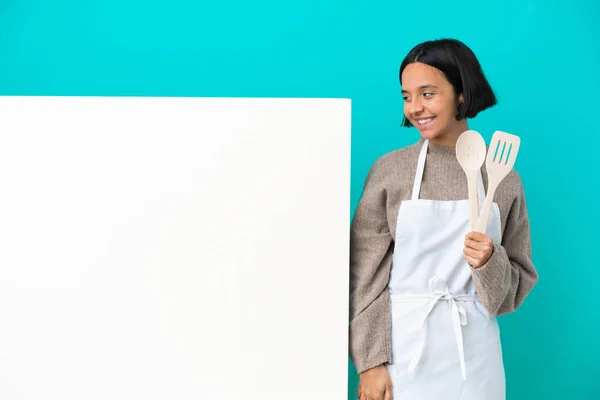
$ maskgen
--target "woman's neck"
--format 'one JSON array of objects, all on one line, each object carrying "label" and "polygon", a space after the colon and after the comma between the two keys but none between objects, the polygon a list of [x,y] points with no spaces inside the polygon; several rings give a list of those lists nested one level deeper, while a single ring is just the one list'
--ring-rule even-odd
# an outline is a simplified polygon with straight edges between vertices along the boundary
[{"label": "woman's neck", "polygon": [[449,147],[455,147],[458,139],[463,132],[469,130],[468,124],[466,119],[462,119],[464,120],[459,121],[446,132],[443,133],[434,138],[430,139],[430,142],[436,145],[444,146]]}]

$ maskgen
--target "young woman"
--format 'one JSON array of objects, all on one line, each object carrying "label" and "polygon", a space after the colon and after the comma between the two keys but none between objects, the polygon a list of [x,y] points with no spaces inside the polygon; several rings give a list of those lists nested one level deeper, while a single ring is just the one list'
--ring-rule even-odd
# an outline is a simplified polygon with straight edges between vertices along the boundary
[{"label": "young woman", "polygon": [[[503,180],[496,192],[486,234],[470,232],[470,217],[466,177],[456,158],[455,145],[460,134],[469,129],[467,121],[496,103],[496,98],[473,52],[458,40],[443,39],[421,43],[409,52],[400,67],[400,80],[404,102],[404,126],[415,126],[421,137],[416,144],[381,156],[371,167],[351,226],[351,292],[350,355],[360,376],[357,397],[361,400],[437,400],[505,400],[505,380],[499,331],[496,317],[516,310],[539,279],[532,263],[529,221],[520,175],[513,171]],[[479,198],[482,205],[487,185],[487,174],[484,166],[479,178]]]}]

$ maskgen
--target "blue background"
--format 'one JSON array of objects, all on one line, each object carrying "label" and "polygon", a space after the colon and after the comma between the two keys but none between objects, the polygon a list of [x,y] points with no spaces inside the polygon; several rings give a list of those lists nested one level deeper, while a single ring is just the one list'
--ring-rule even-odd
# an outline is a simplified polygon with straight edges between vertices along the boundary
[{"label": "blue background", "polygon": [[[471,1],[365,1],[349,0],[257,1],[111,0],[98,1],[68,0],[3,0],[0,4],[0,95],[218,96],[269,97],[341,97],[353,99],[352,166],[352,210],[356,207],[369,166],[383,153],[411,144],[419,138],[416,130],[401,128],[402,104],[397,76],[399,63],[413,45],[432,38],[453,37],[464,41],[476,52],[499,99],[498,106],[481,114],[470,124],[489,141],[494,130],[501,130],[520,135],[523,141],[516,167],[524,181],[532,226],[534,259],[541,280],[519,311],[500,318],[502,333],[509,399],[600,399],[599,291],[600,287],[598,232],[599,223],[597,146],[600,102],[600,4],[595,0]],[[358,380],[350,363],[349,398],[353,398]]]}]

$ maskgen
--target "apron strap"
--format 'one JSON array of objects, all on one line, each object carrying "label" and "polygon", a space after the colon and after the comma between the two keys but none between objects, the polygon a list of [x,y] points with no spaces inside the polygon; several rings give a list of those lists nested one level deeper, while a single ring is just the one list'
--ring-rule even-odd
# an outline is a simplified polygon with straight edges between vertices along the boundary
[{"label": "apron strap", "polygon": [[423,144],[419,157],[413,185],[412,200],[418,200],[419,198],[420,191],[424,169],[426,157],[427,153],[429,140],[427,138]]},{"label": "apron strap", "polygon": [[[419,198],[422,181],[427,153],[429,140],[427,138],[423,144],[419,155],[417,167],[414,180],[412,193],[411,200],[418,200]],[[486,194],[483,182],[481,171],[478,171],[477,177],[478,193],[479,207],[481,211],[485,199]]]},{"label": "apron strap", "polygon": [[479,207],[480,213],[482,208],[485,200],[486,194],[483,182],[482,176],[481,169],[480,169],[477,174],[478,193],[479,203]]}]

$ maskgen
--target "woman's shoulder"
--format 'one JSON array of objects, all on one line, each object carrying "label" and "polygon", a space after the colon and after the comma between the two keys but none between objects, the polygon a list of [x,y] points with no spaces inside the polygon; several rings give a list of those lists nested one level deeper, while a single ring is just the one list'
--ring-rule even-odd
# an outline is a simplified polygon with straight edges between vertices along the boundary
[{"label": "woman's shoulder", "polygon": [[386,192],[389,197],[388,200],[392,203],[401,198],[412,185],[412,178],[416,169],[416,163],[420,150],[419,141],[417,143],[385,153],[376,159],[376,160],[371,166],[364,184],[365,189],[366,187],[382,192]]},{"label": "woman's shoulder", "polygon": [[515,198],[520,197],[523,191],[523,184],[521,176],[517,170],[513,168],[499,184],[499,189]]},{"label": "woman's shoulder", "polygon": [[390,171],[401,171],[412,167],[413,169],[422,145],[422,141],[420,139],[419,141],[411,145],[398,149],[390,151],[378,157],[371,167],[371,174],[376,173],[384,173]]},{"label": "woman's shoulder", "polygon": [[500,183],[494,196],[494,201],[498,203],[504,216],[508,215],[513,210],[519,210],[524,204],[525,199],[522,179],[518,171],[513,168]]}]

